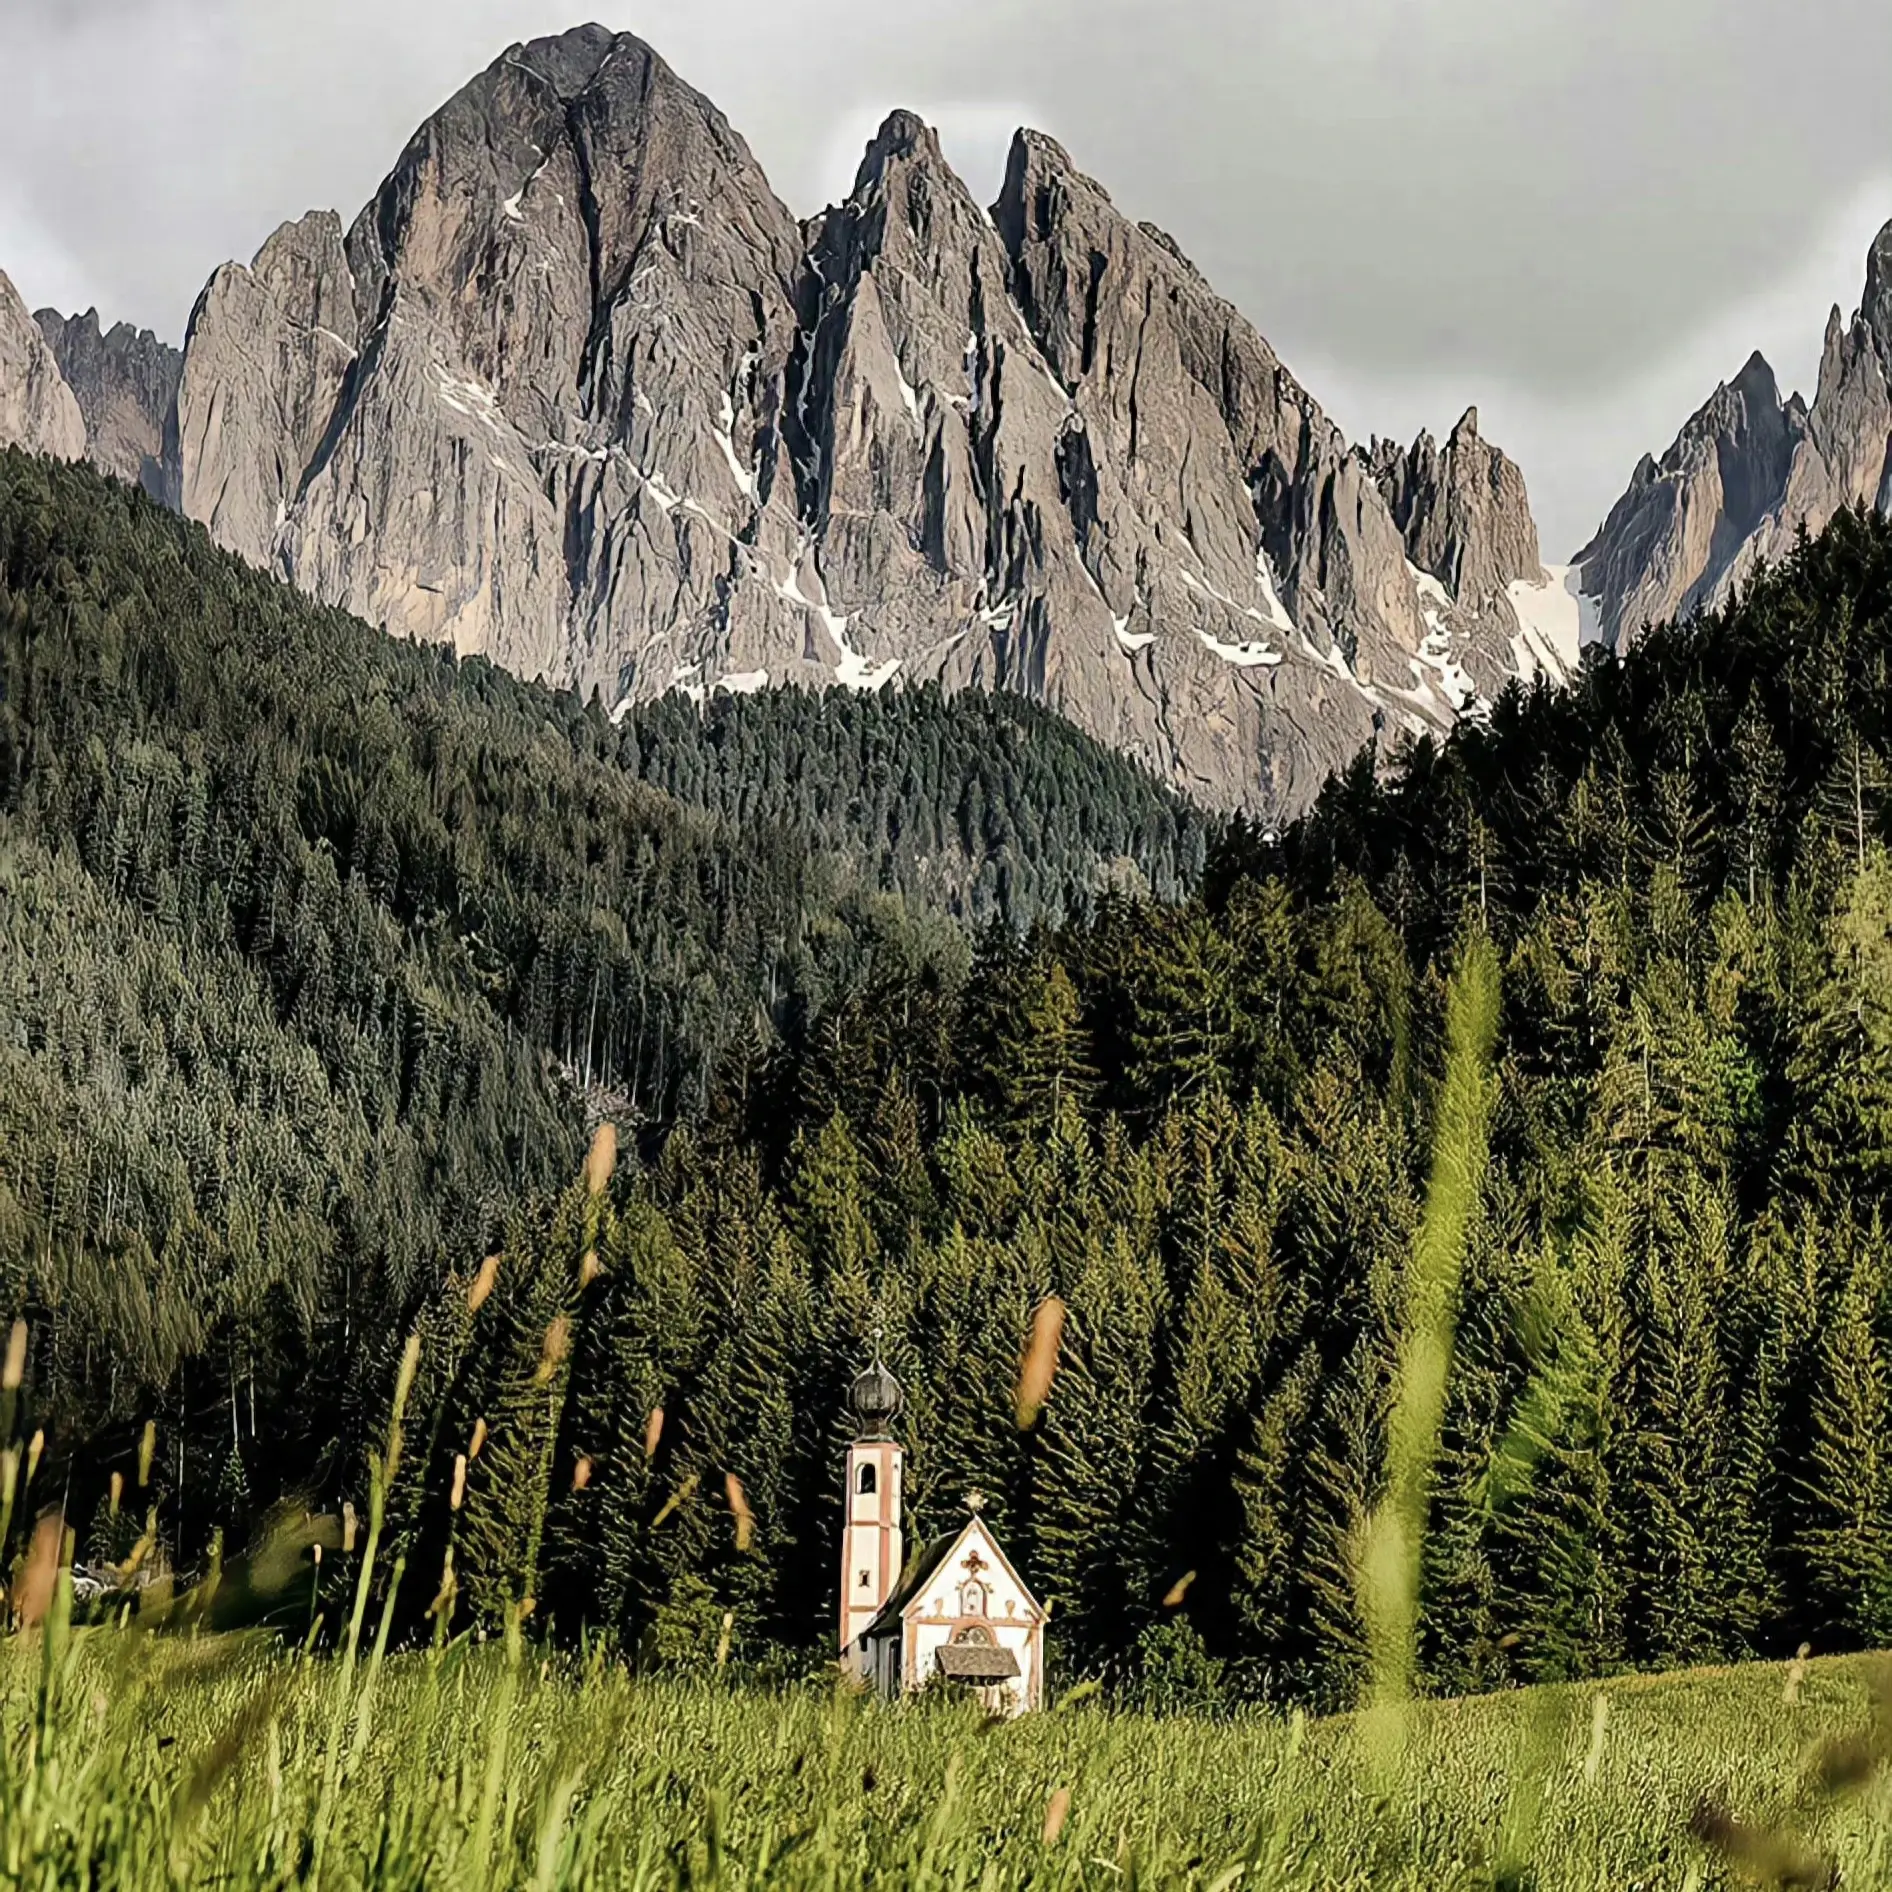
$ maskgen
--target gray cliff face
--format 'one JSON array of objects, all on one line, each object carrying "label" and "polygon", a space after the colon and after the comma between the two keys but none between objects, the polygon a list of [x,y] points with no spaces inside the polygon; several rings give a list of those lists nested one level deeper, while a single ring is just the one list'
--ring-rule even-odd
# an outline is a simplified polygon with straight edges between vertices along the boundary
[{"label": "gray cliff face", "polygon": [[1476,612],[1492,606],[1517,580],[1536,584],[1543,569],[1538,537],[1522,472],[1502,451],[1481,439],[1476,407],[1463,415],[1441,451],[1429,433],[1422,433],[1408,454],[1376,440],[1366,457],[1405,541],[1407,558],[1445,585],[1457,603]]},{"label": "gray cliff face", "polygon": [[165,464],[166,441],[182,367],[182,354],[151,333],[121,322],[103,333],[96,310],[68,318],[44,309],[35,318],[79,404],[87,435],[87,455],[97,467],[129,483],[143,486],[154,498],[166,498],[171,485]]},{"label": "gray cliff face", "polygon": [[0,447],[11,445],[66,460],[83,458],[86,447],[86,429],[77,399],[63,378],[56,357],[9,278],[0,272]]},{"label": "gray cliff face", "polygon": [[1476,407],[1462,416],[1442,447],[1424,431],[1408,451],[1393,442],[1376,440],[1361,455],[1403,536],[1405,554],[1426,592],[1430,652],[1443,653],[1481,695],[1495,697],[1509,677],[1540,671],[1557,679],[1569,674],[1577,658],[1575,601],[1564,610],[1572,620],[1563,638],[1540,634],[1521,603],[1548,585],[1523,473],[1509,457],[1482,437]]},{"label": "gray cliff face", "polygon": [[1721,604],[1763,562],[1786,557],[1801,526],[1817,533],[1846,505],[1866,505],[1892,512],[1892,224],[1872,245],[1862,308],[1849,325],[1836,307],[1829,318],[1816,397],[1809,408],[1796,396],[1782,403],[1772,371],[1758,354],[1693,417],[1659,463],[1646,457],[1595,538],[1578,555],[1584,591],[1598,600],[1603,636],[1621,648],[1649,624]]},{"label": "gray cliff face", "polygon": [[1020,133],[994,219],[1009,259],[1013,297],[1071,411],[1058,457],[1061,487],[1093,589],[1109,612],[1118,657],[1177,754],[1169,773],[1209,799],[1297,808],[1379,728],[1444,722],[1446,713],[1409,668],[1425,632],[1391,517],[1334,429],[1248,323],[1214,293],[1163,232],[1127,220],[1051,139]]},{"label": "gray cliff face", "polygon": [[169,454],[172,502],[205,525],[220,544],[259,565],[271,564],[306,471],[322,442],[355,357],[353,297],[336,216],[316,213],[276,231],[249,265],[227,264],[214,275],[198,302],[188,329]]},{"label": "gray cliff face", "polygon": [[778,497],[769,453],[791,344],[800,233],[722,117],[640,44],[593,29],[509,52],[423,128],[343,242],[333,219],[311,219],[273,239],[278,266],[214,280],[194,324],[179,412],[186,508],[235,550],[389,628],[484,653],[512,668],[620,696],[671,687],[726,637],[730,593],[756,589],[786,643],[793,608],[749,582],[750,542],[771,537],[784,570],[794,541],[792,494]]},{"label": "gray cliff face", "polygon": [[[1476,608],[1445,629],[1382,485],[1239,313],[1218,298],[1163,233],[1128,221],[1049,139],[1020,133],[999,204],[980,210],[916,117],[894,113],[869,149],[847,202],[799,226],[720,114],[639,41],[591,28],[510,50],[422,128],[350,231],[324,213],[281,229],[250,266],[219,270],[194,313],[175,410],[174,498],[230,549],[371,620],[621,702],[790,682],[874,689],[913,679],[1027,691],[1214,805],[1293,811],[1374,735],[1439,729],[1517,666],[1510,639],[1479,632]],[[1454,434],[1431,494],[1409,487],[1468,592],[1534,570],[1535,540],[1515,470],[1473,428]]]}]

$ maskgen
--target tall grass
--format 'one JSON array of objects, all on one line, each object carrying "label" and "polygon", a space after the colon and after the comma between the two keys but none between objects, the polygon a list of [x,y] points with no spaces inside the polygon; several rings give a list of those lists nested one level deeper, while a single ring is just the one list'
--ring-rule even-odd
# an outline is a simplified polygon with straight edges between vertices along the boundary
[{"label": "tall grass", "polygon": [[[0,1885],[263,1888],[313,1879],[331,1887],[966,1887],[1475,1887],[1501,1884],[1515,1752],[1539,1701],[1528,1695],[1414,1706],[1407,1718],[1408,1815],[1394,1828],[1361,1782],[1356,1730],[1345,1720],[1301,1726],[1266,1717],[1220,1723],[1113,1716],[1089,1706],[995,1728],[950,1703],[887,1708],[830,1689],[769,1696],[664,1684],[567,1657],[543,1666],[493,1644],[391,1658],[381,1666],[379,1704],[333,1796],[326,1789],[336,1659],[309,1662],[247,1636],[173,1641],[105,1628],[16,1640],[0,1649]],[[1884,1883],[1886,1816],[1876,1792],[1819,1802],[1808,1825],[1805,1750],[1821,1737],[1858,1731],[1871,1709],[1860,1664],[1815,1662],[1792,1703],[1777,1667],[1625,1682],[1614,1689],[1601,1751],[1592,1755],[1588,1715],[1543,1776],[1531,1881],[1543,1888],[1721,1885],[1720,1855],[1690,1831],[1706,1795],[1740,1807],[1750,1834],[1800,1820],[1802,1853],[1835,1860],[1851,1885]]]},{"label": "tall grass", "polygon": [[1370,1652],[1370,1695],[1362,1730],[1371,1759],[1384,1789],[1397,1785],[1406,1749],[1406,1713],[1415,1674],[1423,1541],[1453,1352],[1466,1241],[1486,1174],[1490,1117],[1494,1098],[1491,1064],[1499,1024],[1500,978],[1495,950],[1481,933],[1469,942],[1447,993],[1445,1066],[1437,1110],[1432,1166],[1421,1226],[1408,1272],[1383,1494],[1366,1524],[1356,1570],[1360,1604]]}]

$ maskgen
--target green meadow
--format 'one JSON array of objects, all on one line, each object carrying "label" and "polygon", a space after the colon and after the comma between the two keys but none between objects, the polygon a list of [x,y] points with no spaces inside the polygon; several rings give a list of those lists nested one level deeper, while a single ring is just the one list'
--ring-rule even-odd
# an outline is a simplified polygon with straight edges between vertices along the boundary
[{"label": "green meadow", "polygon": [[732,1887],[1610,1887],[1884,1883],[1892,1805],[1875,1769],[1879,1738],[1871,1662],[1860,1658],[1699,1671],[1425,1704],[1414,1712],[1392,1777],[1350,1719],[1144,1717],[1113,1713],[1081,1694],[1043,1715],[1000,1726],[947,1699],[882,1707],[824,1680],[779,1693],[643,1679],[604,1659],[552,1658],[499,1641],[364,1661],[299,1656],[269,1637],[163,1637],[112,1627],[64,1631],[50,1623],[9,1641],[0,1662],[0,1884],[41,1887]]}]

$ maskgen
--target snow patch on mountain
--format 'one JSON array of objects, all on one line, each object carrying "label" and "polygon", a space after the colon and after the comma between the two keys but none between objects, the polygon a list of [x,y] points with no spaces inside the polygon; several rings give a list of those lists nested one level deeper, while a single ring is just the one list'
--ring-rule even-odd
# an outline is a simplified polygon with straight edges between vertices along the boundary
[{"label": "snow patch on mountain", "polygon": [[1579,665],[1582,647],[1601,636],[1601,613],[1597,602],[1583,594],[1581,568],[1572,566],[1545,566],[1543,582],[1535,585],[1523,580],[1511,582],[1506,595],[1519,624],[1519,632],[1512,645],[1518,675],[1528,678],[1543,673],[1558,682],[1569,678]]}]

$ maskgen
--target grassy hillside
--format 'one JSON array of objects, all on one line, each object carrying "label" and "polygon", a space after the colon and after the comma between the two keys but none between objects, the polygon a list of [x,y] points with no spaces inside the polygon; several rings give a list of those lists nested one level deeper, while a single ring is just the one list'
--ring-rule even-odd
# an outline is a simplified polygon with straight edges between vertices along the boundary
[{"label": "grassy hillside", "polygon": [[1431,1892],[1530,1886],[1546,1892],[1883,1882],[1892,1834],[1883,1785],[1863,1756],[1882,1735],[1867,1664],[1770,1665],[1433,1704],[1416,1728],[1403,1782],[1384,1800],[1350,1723],[1109,1715],[1091,1701],[996,1730],[945,1699],[887,1711],[814,1684],[784,1696],[638,1679],[576,1658],[511,1660],[496,1646],[393,1659],[351,1679],[329,1660],[306,1664],[245,1639],[179,1641],[100,1631],[58,1656],[43,1681],[37,1637],[0,1646],[0,1707],[21,1735],[0,1753],[1,1868],[11,1884],[263,1888],[292,1882],[353,1887],[807,1888],[921,1887],[1378,1888]]}]

